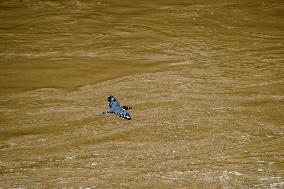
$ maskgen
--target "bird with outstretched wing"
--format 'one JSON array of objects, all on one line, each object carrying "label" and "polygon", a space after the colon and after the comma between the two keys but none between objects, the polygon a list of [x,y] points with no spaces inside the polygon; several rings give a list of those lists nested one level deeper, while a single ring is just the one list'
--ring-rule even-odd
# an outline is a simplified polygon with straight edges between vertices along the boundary
[{"label": "bird with outstretched wing", "polygon": [[104,114],[108,114],[113,113],[117,115],[119,117],[123,119],[131,120],[131,118],[130,114],[125,110],[132,109],[132,107],[126,106],[120,106],[120,105],[119,101],[114,98],[113,96],[109,96],[108,99],[108,101],[109,111],[105,112],[102,113]]}]

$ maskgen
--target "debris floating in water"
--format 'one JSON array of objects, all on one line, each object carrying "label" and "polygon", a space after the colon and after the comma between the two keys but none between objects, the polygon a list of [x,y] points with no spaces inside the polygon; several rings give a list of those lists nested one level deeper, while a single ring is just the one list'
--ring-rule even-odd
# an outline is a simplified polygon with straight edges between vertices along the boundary
[{"label": "debris floating in water", "polygon": [[75,159],[76,156],[67,156],[66,155],[65,160],[71,160]]}]

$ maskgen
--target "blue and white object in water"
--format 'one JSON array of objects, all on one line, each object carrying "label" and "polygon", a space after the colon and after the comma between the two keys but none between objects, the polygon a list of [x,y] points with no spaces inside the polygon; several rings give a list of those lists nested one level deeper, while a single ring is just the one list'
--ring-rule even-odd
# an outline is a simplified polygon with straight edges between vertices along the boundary
[{"label": "blue and white object in water", "polygon": [[108,114],[113,113],[117,115],[119,117],[124,119],[131,120],[131,117],[130,114],[125,110],[132,109],[132,107],[126,106],[120,106],[120,105],[119,101],[114,98],[113,96],[109,96],[108,99],[109,111],[105,112],[102,113],[104,114]]}]

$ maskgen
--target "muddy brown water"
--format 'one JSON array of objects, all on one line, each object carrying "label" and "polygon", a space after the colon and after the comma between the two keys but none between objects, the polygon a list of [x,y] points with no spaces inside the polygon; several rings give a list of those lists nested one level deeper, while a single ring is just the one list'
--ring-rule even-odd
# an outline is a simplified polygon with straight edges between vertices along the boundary
[{"label": "muddy brown water", "polygon": [[[0,2],[0,188],[284,188],[284,5],[283,1],[272,0],[256,1],[241,0],[237,1],[164,1],[160,0],[148,1],[91,1],[87,0],[55,1],[10,0]],[[101,115],[107,108],[106,97],[112,94],[124,104],[132,105],[133,109],[129,111],[134,119],[130,121],[122,120],[113,115]]]}]

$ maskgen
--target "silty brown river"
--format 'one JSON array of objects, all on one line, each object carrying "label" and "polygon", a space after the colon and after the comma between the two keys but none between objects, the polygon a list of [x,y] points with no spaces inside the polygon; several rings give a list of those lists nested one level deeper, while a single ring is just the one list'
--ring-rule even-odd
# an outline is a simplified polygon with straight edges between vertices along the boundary
[{"label": "silty brown river", "polygon": [[[72,0],[68,1],[2,0],[0,7],[0,188],[171,188],[284,188],[284,4],[282,0],[251,1],[247,0],[230,1],[220,0],[215,1],[203,0],[176,1],[172,0],[134,1],[109,1]],[[129,121],[121,119],[113,115],[101,115],[107,108],[106,98],[110,95],[116,96],[123,104],[131,105],[133,109],[129,111],[133,119]]]}]

